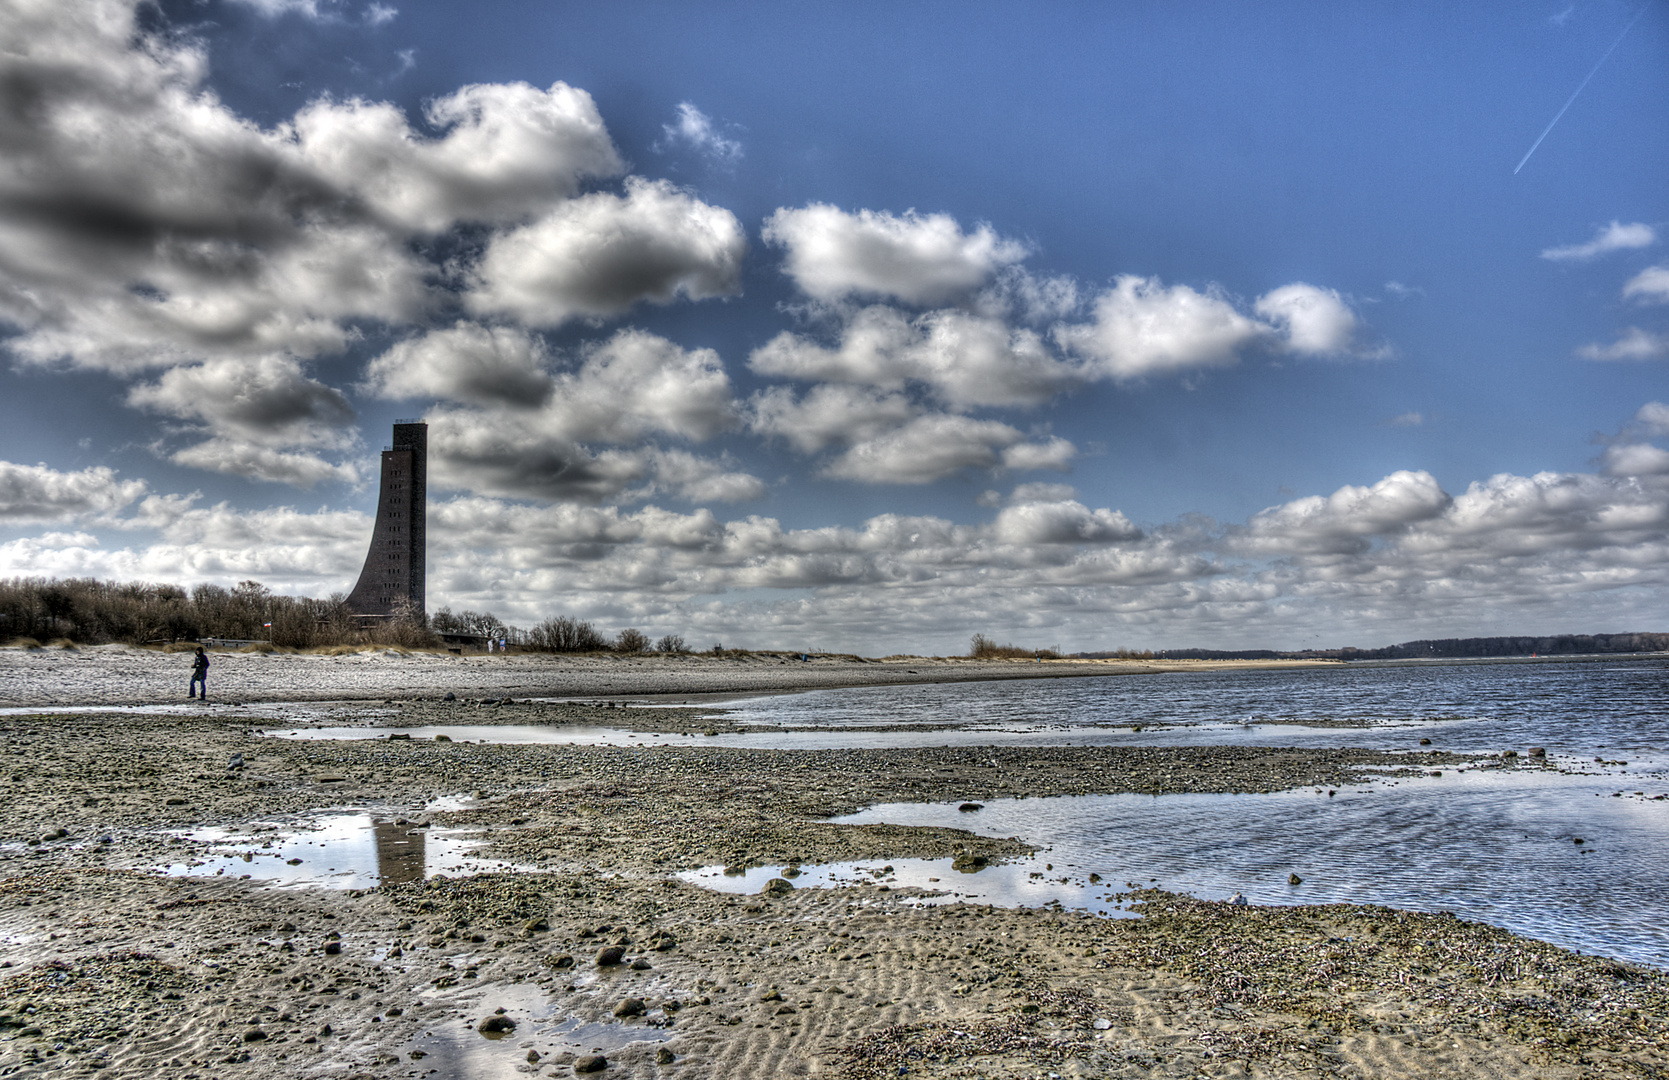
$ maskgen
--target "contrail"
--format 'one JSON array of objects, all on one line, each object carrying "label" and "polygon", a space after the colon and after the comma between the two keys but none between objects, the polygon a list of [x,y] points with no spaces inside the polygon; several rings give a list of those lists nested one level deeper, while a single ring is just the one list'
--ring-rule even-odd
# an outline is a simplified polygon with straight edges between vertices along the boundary
[{"label": "contrail", "polygon": [[1514,176],[1518,173],[1569,108],[1619,44],[1651,4],[1646,3],[1619,35],[1550,122],[1513,171]]}]

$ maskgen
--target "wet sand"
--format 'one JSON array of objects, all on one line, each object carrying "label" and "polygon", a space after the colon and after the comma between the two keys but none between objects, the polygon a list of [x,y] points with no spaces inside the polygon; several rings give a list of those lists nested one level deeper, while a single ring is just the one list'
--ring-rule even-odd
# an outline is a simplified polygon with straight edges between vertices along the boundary
[{"label": "wet sand", "polygon": [[[1143,915],[1125,919],[951,902],[922,907],[920,891],[870,884],[838,889],[795,888],[789,879],[756,896],[713,893],[671,877],[694,868],[957,856],[968,870],[1026,851],[1024,843],[947,828],[832,825],[826,818],[882,801],[935,801],[1081,793],[1269,790],[1348,783],[1391,769],[1465,765],[1457,755],[1228,747],[934,748],[855,751],[465,744],[388,738],[375,727],[434,722],[587,724],[628,722],[646,736],[724,722],[680,709],[605,710],[586,705],[487,704],[477,680],[451,687],[457,700],[346,704],[319,711],[320,721],[367,724],[366,740],[308,742],[263,738],[260,707],[213,704],[188,713],[27,713],[0,717],[6,755],[0,818],[0,1076],[341,1077],[986,1077],[1105,1076],[1646,1077],[1668,1070],[1669,975],[1574,953],[1450,917],[1351,905],[1258,909],[1118,887]],[[373,814],[385,884],[371,889],[271,888],[255,877],[164,877],[149,868],[202,858],[193,830],[295,822],[343,806]],[[479,856],[513,862],[519,871],[422,880],[394,851],[443,831],[479,840]],[[268,855],[252,832],[249,870]]]}]

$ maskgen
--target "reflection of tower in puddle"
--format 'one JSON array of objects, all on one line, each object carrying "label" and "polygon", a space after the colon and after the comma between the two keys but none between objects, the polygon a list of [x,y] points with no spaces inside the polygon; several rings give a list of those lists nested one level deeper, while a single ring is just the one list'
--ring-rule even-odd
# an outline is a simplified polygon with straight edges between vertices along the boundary
[{"label": "reflection of tower in puddle", "polygon": [[407,822],[379,821],[374,823],[374,831],[379,875],[382,885],[410,883],[423,880],[425,871],[425,831],[414,827]]}]

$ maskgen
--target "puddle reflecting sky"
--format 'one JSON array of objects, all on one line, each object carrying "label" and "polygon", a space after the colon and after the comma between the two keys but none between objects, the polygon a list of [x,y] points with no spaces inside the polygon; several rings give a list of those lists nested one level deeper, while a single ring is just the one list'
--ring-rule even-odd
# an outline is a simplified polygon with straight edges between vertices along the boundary
[{"label": "puddle reflecting sky", "polygon": [[176,834],[191,843],[191,857],[158,868],[172,876],[215,877],[245,877],[283,888],[321,887],[340,889],[366,889],[385,883],[402,883],[433,876],[450,876],[519,869],[509,862],[475,857],[472,853],[482,842],[468,837],[471,830],[423,829],[363,810],[321,815],[298,824],[258,823],[239,829],[205,828]]},{"label": "puddle reflecting sky", "polygon": [[[1009,907],[1041,907],[1057,902],[1066,907],[1111,915],[1129,915],[1111,896],[1114,889],[1123,887],[1124,881],[1090,884],[1087,871],[1055,863],[1053,869],[1046,869],[1053,856],[1022,859],[986,866],[972,873],[955,870],[952,859],[892,859],[799,866],[791,882],[797,888],[821,888],[871,884],[900,888],[915,887],[937,895],[924,895],[907,901],[916,907],[970,902]],[[680,879],[717,891],[741,894],[758,894],[771,879],[783,876],[789,867],[779,865],[748,868],[744,874],[726,873],[724,867],[712,866],[679,874]]]},{"label": "puddle reflecting sky", "polygon": [[[560,1001],[535,984],[523,983],[432,992],[429,996],[456,1009],[454,1017],[434,1025],[402,1048],[402,1057],[419,1051],[419,1072],[436,1080],[503,1080],[549,1073],[548,1065],[532,1068],[526,1057],[530,1049],[544,1059],[561,1052],[614,1055],[624,1051],[655,1047],[676,1037],[676,1029],[655,1026],[650,1021],[663,1022],[666,1014],[656,1009],[645,1019],[586,1023],[561,1012]],[[517,1026],[502,1037],[487,1038],[476,1029],[481,1020],[501,1009]],[[567,1076],[572,1070],[559,1066],[556,1072]]]}]

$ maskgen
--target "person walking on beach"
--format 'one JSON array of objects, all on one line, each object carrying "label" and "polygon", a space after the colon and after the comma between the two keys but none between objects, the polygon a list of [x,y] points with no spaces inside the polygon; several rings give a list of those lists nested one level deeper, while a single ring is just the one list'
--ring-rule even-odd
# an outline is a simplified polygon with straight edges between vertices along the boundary
[{"label": "person walking on beach", "polygon": [[188,698],[196,698],[198,694],[198,688],[201,687],[201,699],[206,701],[206,683],[207,673],[210,663],[203,647],[199,646],[194,655],[191,681],[188,691]]}]

